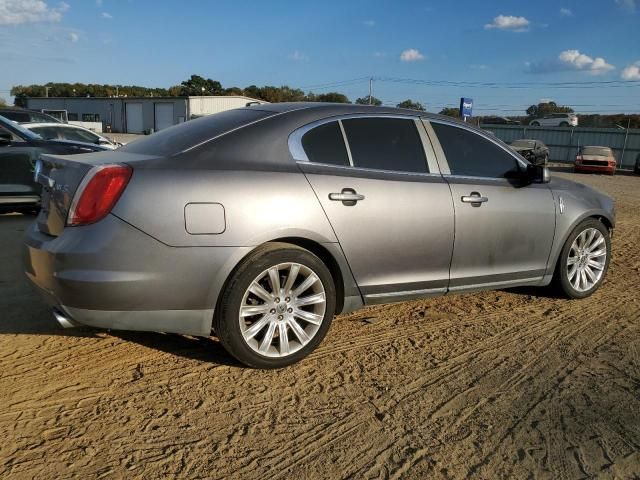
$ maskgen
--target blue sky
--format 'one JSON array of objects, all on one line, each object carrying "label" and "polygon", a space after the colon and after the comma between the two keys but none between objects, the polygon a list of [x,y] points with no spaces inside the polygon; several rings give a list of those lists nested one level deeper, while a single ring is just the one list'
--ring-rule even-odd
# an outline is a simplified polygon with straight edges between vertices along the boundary
[{"label": "blue sky", "polygon": [[193,73],[219,80],[225,86],[288,85],[319,93],[336,89],[353,99],[368,94],[368,77],[374,76],[374,95],[391,105],[409,97],[423,103],[431,111],[456,104],[461,95],[475,98],[476,113],[522,114],[525,107],[546,98],[573,106],[579,112],[640,112],[640,0],[549,0],[419,1],[329,0],[309,2],[277,1],[268,2],[135,0],[0,0],[0,95],[8,100],[11,85],[53,81],[124,84],[164,87],[177,84]]}]

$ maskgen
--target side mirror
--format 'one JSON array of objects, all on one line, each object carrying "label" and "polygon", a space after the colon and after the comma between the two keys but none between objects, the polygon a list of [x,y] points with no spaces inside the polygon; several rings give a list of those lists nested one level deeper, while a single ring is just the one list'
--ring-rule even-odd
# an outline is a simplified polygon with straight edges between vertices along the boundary
[{"label": "side mirror", "polygon": [[529,164],[527,167],[526,178],[532,183],[549,183],[550,179],[550,172],[548,167],[540,165]]},{"label": "side mirror", "polygon": [[0,145],[6,145],[11,144],[13,139],[11,134],[8,132],[4,131],[0,131]]}]

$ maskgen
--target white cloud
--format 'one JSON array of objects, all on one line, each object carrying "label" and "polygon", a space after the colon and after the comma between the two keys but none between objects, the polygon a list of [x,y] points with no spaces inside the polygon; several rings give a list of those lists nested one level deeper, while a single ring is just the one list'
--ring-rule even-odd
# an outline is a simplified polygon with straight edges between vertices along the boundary
[{"label": "white cloud", "polygon": [[372,19],[367,19],[369,20],[364,20],[362,23],[366,26],[370,27],[374,27],[376,25],[376,21]]},{"label": "white cloud", "polygon": [[560,11],[560,15],[570,17],[574,15],[573,14],[572,10],[568,8],[561,8]]},{"label": "white cloud", "polygon": [[522,32],[528,30],[530,25],[530,21],[524,17],[520,16],[503,15],[499,15],[494,18],[492,23],[486,24],[484,26],[485,29],[496,29],[513,31],[518,32]]},{"label": "white cloud", "polygon": [[308,60],[308,57],[303,53],[297,50],[288,55],[289,59],[294,61],[299,62]]},{"label": "white cloud", "polygon": [[419,50],[411,48],[403,51],[400,56],[400,60],[406,62],[411,62],[423,60],[425,58],[423,54],[419,52]]},{"label": "white cloud", "polygon": [[102,12],[101,16],[106,19],[113,19],[113,17],[110,13],[106,12]]},{"label": "white cloud", "polygon": [[638,61],[624,68],[621,74],[621,79],[629,81],[640,81],[640,61]]},{"label": "white cloud", "polygon": [[636,10],[637,4],[637,0],[615,0],[615,3],[619,6],[627,10],[634,11]]},{"label": "white cloud", "polygon": [[70,32],[69,34],[69,38],[72,43],[74,43],[78,42],[79,38],[79,36],[78,34],[74,32]]},{"label": "white cloud", "polygon": [[561,63],[572,69],[579,70],[586,70],[593,74],[602,74],[616,68],[612,65],[607,63],[604,58],[600,57],[593,58],[587,55],[582,53],[579,50],[575,49],[573,50],[568,50],[561,52],[558,58]]},{"label": "white cloud", "polygon": [[69,9],[69,5],[63,2],[59,3],[56,7],[52,7],[42,0],[0,0],[0,25],[13,25],[29,23],[48,22],[59,22],[62,18],[62,14]]}]

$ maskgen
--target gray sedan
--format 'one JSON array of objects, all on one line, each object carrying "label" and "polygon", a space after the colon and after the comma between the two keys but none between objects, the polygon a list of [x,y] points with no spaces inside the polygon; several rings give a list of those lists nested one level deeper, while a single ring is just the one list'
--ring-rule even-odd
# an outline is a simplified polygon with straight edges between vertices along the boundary
[{"label": "gray sedan", "polygon": [[444,117],[408,110],[368,106],[294,103],[253,106],[217,114],[172,127],[113,151],[68,157],[46,156],[36,165],[36,178],[43,186],[42,211],[25,235],[25,273],[40,288],[63,327],[81,324],[114,329],[158,331],[204,336],[214,334],[234,357],[252,367],[271,368],[286,366],[308,355],[322,341],[335,315],[370,305],[460,292],[528,285],[543,287],[553,282],[568,298],[584,298],[602,284],[611,254],[610,237],[615,222],[613,200],[581,184],[549,177],[547,168],[529,164],[502,142],[480,130]]}]

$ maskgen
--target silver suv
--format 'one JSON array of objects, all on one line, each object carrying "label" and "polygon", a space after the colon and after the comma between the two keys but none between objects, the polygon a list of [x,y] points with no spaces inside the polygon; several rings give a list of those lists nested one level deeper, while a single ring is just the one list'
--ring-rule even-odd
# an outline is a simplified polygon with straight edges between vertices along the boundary
[{"label": "silver suv", "polygon": [[578,126],[578,118],[575,114],[569,113],[553,113],[540,118],[535,119],[530,122],[530,126],[545,126],[574,127]]}]

